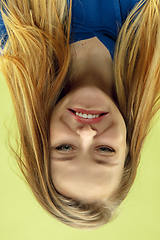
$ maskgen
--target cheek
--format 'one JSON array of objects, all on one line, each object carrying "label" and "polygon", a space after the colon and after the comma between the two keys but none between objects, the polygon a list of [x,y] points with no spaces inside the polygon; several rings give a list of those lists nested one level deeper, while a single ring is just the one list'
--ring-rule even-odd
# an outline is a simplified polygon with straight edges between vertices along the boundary
[{"label": "cheek", "polygon": [[66,127],[61,123],[60,119],[53,119],[50,124],[50,143],[53,144],[54,144],[54,141],[62,138],[65,134],[66,133],[67,133]]}]

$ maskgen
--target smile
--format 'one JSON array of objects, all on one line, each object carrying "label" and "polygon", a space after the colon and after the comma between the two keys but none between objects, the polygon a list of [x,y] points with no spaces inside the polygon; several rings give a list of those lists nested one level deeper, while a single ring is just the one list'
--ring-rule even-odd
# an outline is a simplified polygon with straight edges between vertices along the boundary
[{"label": "smile", "polygon": [[90,124],[94,124],[100,122],[108,113],[109,112],[104,112],[93,110],[77,109],[68,109],[76,121],[81,122],[79,123]]}]

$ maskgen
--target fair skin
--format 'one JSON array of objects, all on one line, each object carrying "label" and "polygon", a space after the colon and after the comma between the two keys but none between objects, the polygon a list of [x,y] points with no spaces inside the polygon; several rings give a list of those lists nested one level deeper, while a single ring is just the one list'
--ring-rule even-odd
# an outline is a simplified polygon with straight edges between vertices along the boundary
[{"label": "fair skin", "polygon": [[[50,128],[51,162],[51,173],[53,184],[59,193],[67,197],[80,200],[86,202],[102,201],[112,196],[117,189],[121,181],[127,148],[126,143],[126,127],[122,116],[114,102],[114,79],[112,61],[110,54],[107,48],[96,38],[80,41],[70,45],[71,49],[72,67],[72,76],[70,80],[71,86],[69,93],[64,96],[58,103],[54,109],[51,117]],[[92,114],[93,119],[85,119],[81,116],[75,116],[76,108],[81,110],[77,112],[91,111],[86,114]],[[101,118],[98,114],[98,120],[96,123],[95,118],[96,112],[103,113]]]}]

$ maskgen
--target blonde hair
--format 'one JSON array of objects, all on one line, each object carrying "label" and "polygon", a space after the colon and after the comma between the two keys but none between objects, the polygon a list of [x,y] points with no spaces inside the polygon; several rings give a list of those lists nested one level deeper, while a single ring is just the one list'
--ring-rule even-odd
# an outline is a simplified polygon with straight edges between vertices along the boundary
[{"label": "blonde hair", "polygon": [[160,72],[160,44],[158,44],[159,32],[160,7],[158,0],[149,0],[145,2],[141,1],[132,11],[125,22],[118,37],[114,62],[115,74],[115,82],[118,100],[119,108],[125,120],[128,134],[127,139],[129,147],[129,151],[124,168],[124,172],[121,184],[115,196],[107,202],[97,202],[88,204],[61,196],[55,189],[51,179],[50,166],[49,126],[51,113],[62,91],[66,87],[70,59],[69,44],[71,17],[71,10],[72,0],[70,3],[70,8],[68,8],[66,0],[47,0],[33,1],[11,0],[1,0],[1,11],[7,31],[9,37],[0,57],[0,66],[10,90],[16,114],[20,138],[20,143],[19,152],[16,153],[18,163],[31,189],[41,206],[63,223],[73,227],[85,229],[90,229],[98,227],[110,221],[115,215],[117,206],[123,201],[130,189],[135,177],[143,142],[148,132],[150,120],[159,108],[158,102],[159,98],[160,80],[159,82]]}]

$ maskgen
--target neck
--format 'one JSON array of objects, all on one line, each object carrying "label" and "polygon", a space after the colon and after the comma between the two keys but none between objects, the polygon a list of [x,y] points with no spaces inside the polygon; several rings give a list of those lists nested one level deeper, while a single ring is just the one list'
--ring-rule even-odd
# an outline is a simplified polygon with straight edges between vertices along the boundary
[{"label": "neck", "polygon": [[113,65],[112,59],[108,49],[95,37],[90,39],[84,40],[74,43],[70,45],[71,55],[71,69],[72,75],[70,79],[70,90],[73,90],[75,88],[87,85],[95,86],[99,88],[103,91],[111,98],[115,100],[114,84],[114,80]]}]

